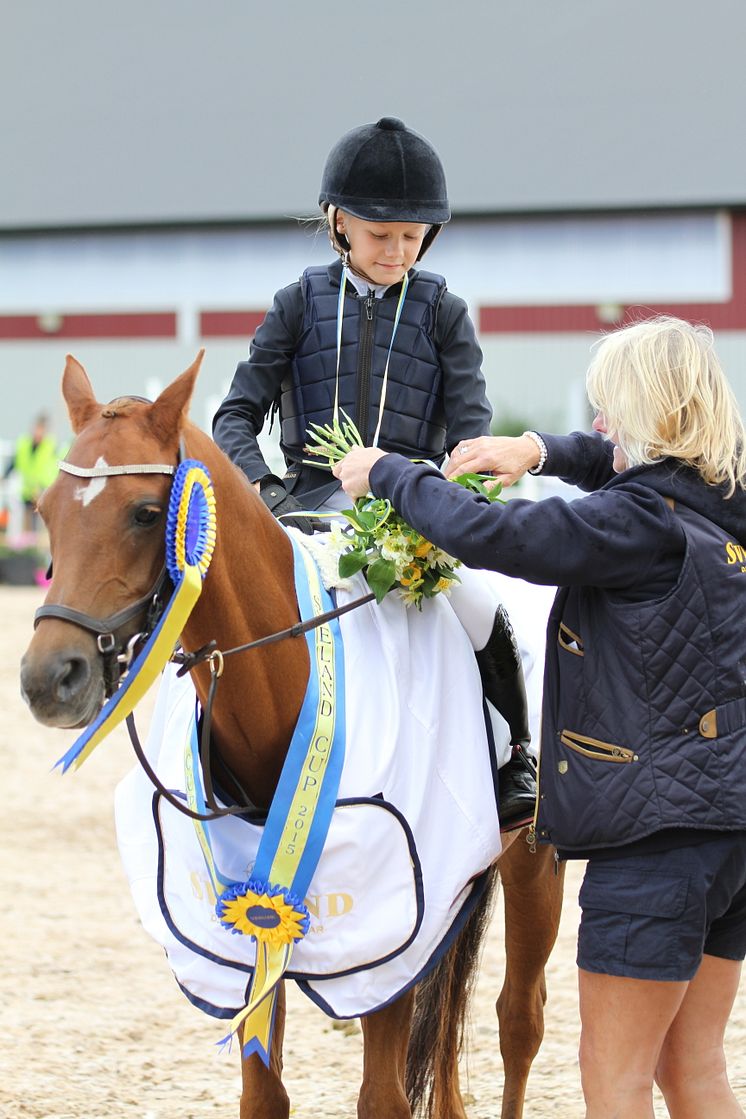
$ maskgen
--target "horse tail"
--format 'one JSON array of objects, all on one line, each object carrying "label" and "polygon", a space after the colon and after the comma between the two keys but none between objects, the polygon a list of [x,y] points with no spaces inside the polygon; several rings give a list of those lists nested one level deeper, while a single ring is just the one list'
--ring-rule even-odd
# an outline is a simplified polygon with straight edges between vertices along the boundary
[{"label": "horse tail", "polygon": [[496,862],[484,874],[481,895],[452,944],[432,970],[416,987],[415,1004],[407,1058],[406,1090],[413,1116],[419,1115],[426,1119],[463,1113],[458,1084],[458,1061],[463,1049],[470,1005],[480,964],[483,939],[490,922],[497,892],[498,874]]}]

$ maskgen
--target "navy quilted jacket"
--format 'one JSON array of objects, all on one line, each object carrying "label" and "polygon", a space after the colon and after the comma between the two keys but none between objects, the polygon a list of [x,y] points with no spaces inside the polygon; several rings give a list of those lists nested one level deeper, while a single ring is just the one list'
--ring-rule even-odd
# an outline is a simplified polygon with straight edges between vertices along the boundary
[{"label": "navy quilted jacket", "polygon": [[559,587],[548,626],[538,823],[539,838],[568,852],[620,846],[670,828],[726,830],[746,829],[746,638],[742,620],[746,615],[746,494],[740,490],[727,501],[719,489],[706,486],[694,471],[670,460],[613,474],[610,444],[599,436],[576,433],[566,437],[546,436],[549,472],[593,492],[570,503],[557,496],[536,503],[518,499],[493,506],[446,481],[436,472],[389,456],[376,463],[370,478],[375,494],[390,498],[403,516],[426,536],[471,566],[490,568]]}]

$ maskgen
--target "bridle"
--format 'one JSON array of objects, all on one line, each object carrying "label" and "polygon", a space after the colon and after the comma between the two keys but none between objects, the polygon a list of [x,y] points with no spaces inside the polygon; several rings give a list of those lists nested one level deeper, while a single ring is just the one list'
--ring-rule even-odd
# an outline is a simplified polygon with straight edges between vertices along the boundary
[{"label": "bridle", "polygon": [[[37,609],[34,618],[34,629],[43,618],[56,618],[78,626],[95,635],[98,650],[103,659],[103,673],[106,699],[115,693],[138,648],[153,631],[165,608],[172,585],[165,562],[154,584],[148,593],[126,607],[103,619],[60,604],[46,604]],[[80,478],[96,478],[123,475],[149,474],[174,475],[176,467],[164,464],[131,464],[108,466],[80,467],[63,460],[58,463],[59,470]],[[144,615],[144,627],[126,641],[118,635],[120,630],[139,615]],[[180,444],[179,461],[183,459],[183,449]]]},{"label": "bridle", "polygon": [[[299,636],[374,599],[376,594],[371,592],[346,604],[240,646],[223,651],[217,650],[215,640],[192,653],[174,652],[171,659],[180,665],[177,675],[184,675],[196,665],[208,661],[210,665],[211,680],[204,708],[200,741],[200,758],[203,776],[205,801],[210,813],[196,813],[164,786],[151,766],[139,741],[132,713],[126,719],[131,741],[139,762],[156,790],[177,809],[192,818],[207,821],[227,815],[251,815],[256,818],[263,816],[222,758],[221,763],[246,802],[241,806],[221,807],[215,799],[210,766],[210,737],[212,710],[218,681],[222,674],[225,657]],[[107,699],[115,693],[138,648],[146,642],[166,608],[172,584],[165,562],[154,586],[147,594],[128,606],[104,619],[58,604],[43,605],[35,612],[34,629],[43,618],[54,618],[68,622],[95,634],[97,647],[103,659],[103,674]],[[177,466],[150,463],[80,467],[63,460],[59,462],[59,470],[83,478],[152,474],[174,476]],[[125,642],[117,636],[117,631],[143,612],[145,616],[145,627]],[[179,465],[187,457],[180,439],[178,457]]]}]

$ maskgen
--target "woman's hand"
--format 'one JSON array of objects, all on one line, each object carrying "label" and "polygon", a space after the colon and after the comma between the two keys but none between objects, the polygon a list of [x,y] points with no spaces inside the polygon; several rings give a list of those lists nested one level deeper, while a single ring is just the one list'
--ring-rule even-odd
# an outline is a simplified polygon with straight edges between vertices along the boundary
[{"label": "woman's hand", "polygon": [[454,447],[445,470],[446,477],[453,478],[465,473],[492,473],[494,477],[506,487],[511,485],[518,480],[531,468],[537,466],[540,460],[540,452],[536,442],[527,436],[518,437],[494,436],[484,436],[462,441]]},{"label": "woman's hand", "polygon": [[384,456],[385,452],[377,448],[369,448],[355,447],[342,459],[332,467],[332,472],[340,481],[345,492],[354,500],[369,493],[369,474],[374,463]]}]

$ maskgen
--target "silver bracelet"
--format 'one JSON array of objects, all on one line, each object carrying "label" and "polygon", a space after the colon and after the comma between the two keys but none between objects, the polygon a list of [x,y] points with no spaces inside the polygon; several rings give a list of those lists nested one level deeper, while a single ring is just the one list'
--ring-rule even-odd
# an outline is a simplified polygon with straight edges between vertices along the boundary
[{"label": "silver bracelet", "polygon": [[535,443],[539,450],[540,456],[538,464],[534,467],[528,469],[528,473],[532,475],[539,475],[542,471],[546,462],[548,454],[546,445],[542,437],[536,432],[532,430],[527,430],[522,433],[523,436],[527,436]]}]

